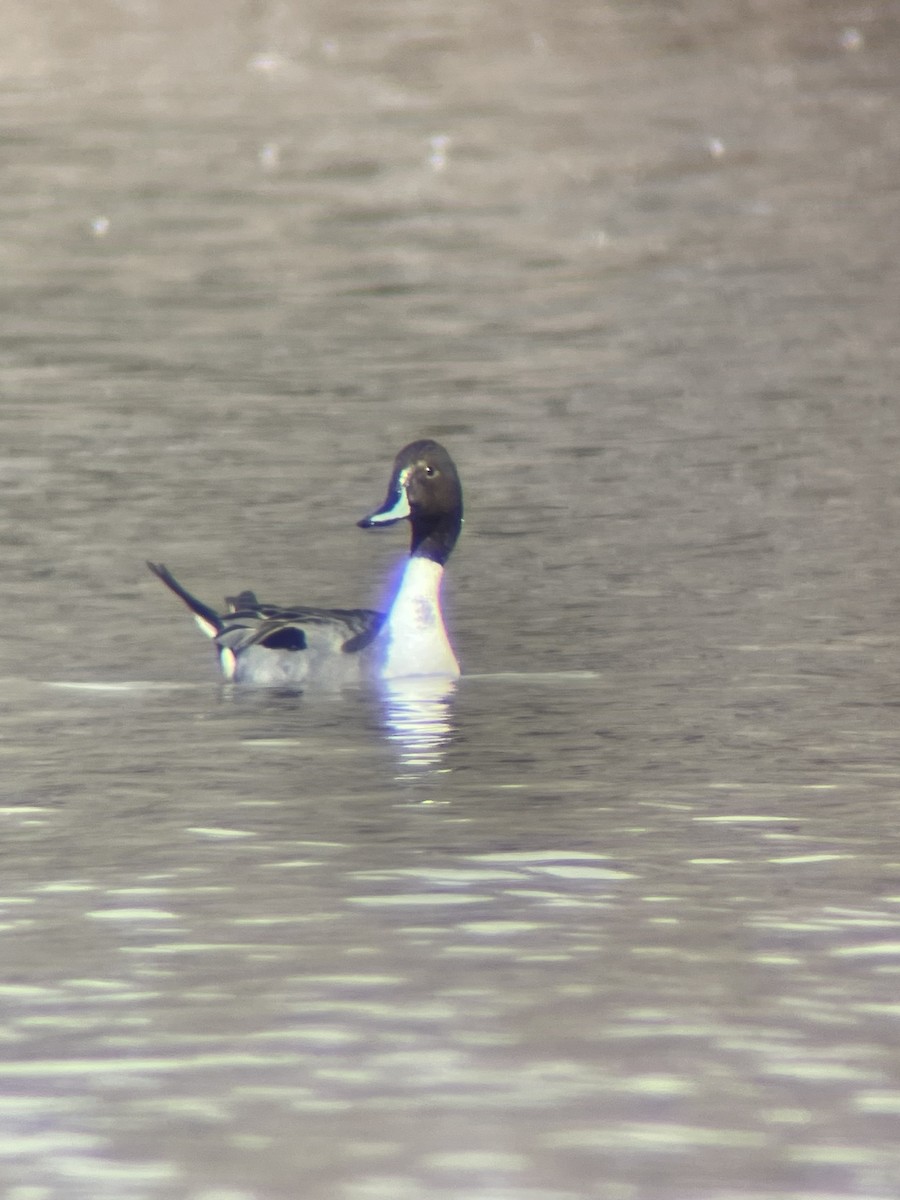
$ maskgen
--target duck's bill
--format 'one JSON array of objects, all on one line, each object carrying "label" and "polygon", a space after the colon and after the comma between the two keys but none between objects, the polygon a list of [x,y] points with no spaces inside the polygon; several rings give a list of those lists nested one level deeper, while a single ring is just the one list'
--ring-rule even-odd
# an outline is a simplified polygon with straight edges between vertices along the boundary
[{"label": "duck's bill", "polygon": [[410,508],[405,488],[401,487],[389,495],[384,504],[378,509],[359,521],[357,526],[364,528],[389,525],[406,518],[410,516]]}]

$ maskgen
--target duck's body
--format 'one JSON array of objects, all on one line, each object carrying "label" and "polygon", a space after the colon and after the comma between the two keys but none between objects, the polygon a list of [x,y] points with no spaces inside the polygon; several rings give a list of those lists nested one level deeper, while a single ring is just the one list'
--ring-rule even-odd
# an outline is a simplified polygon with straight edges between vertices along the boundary
[{"label": "duck's body", "polygon": [[455,467],[446,450],[433,441],[419,441],[406,446],[396,457],[386,504],[358,523],[364,528],[392,524],[406,517],[413,527],[410,555],[388,612],[277,606],[259,602],[250,590],[226,601],[226,612],[220,613],[188,593],[164,566],[148,562],[150,569],[187,605],[203,632],[215,641],[224,677],[229,681],[260,686],[308,686],[340,687],[368,680],[423,676],[457,677],[460,669],[445,630],[439,601],[444,565],[461,530],[463,497]]}]

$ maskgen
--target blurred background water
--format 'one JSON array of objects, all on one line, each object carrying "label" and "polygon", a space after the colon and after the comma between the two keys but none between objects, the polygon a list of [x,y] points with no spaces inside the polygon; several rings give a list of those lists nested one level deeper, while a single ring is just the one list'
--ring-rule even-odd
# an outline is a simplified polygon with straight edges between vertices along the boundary
[{"label": "blurred background water", "polygon": [[[499,0],[495,3],[227,0],[0,1],[0,295],[3,689],[0,711],[0,1181],[6,1200],[808,1200],[900,1195],[900,981],[896,527],[898,515],[897,296],[900,291],[900,6],[892,0]],[[394,451],[417,436],[439,437],[456,457],[466,487],[467,528],[448,570],[448,618],[465,674],[453,691],[307,697],[223,689],[208,645],[142,564],[160,558],[207,601],[252,585],[269,601],[373,606],[404,546],[400,533],[362,534],[353,523],[381,499]]]}]

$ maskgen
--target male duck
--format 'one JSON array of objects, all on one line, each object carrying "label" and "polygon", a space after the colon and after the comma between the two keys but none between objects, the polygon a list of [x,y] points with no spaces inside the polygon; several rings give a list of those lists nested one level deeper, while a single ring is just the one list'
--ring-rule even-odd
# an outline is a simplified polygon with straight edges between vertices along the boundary
[{"label": "male duck", "polygon": [[396,457],[385,504],[357,523],[362,528],[386,526],[408,518],[412,531],[410,555],[388,612],[300,607],[280,607],[259,602],[251,590],[226,599],[227,611],[221,614],[187,592],[163,564],[148,563],[148,568],[188,606],[202,631],[215,642],[224,677],[231,682],[273,686],[320,685],[336,687],[366,679],[391,679],[412,676],[457,677],[461,671],[446,634],[440,604],[440,590],[444,566],[460,534],[463,513],[461,483],[449,452],[431,439],[409,443]]}]

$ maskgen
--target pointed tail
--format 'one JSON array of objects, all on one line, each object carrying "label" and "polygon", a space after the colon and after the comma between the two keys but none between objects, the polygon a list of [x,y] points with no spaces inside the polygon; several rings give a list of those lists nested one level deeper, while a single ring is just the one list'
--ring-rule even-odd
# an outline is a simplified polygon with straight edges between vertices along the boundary
[{"label": "pointed tail", "polygon": [[221,634],[224,628],[224,623],[220,615],[214,610],[195,597],[184,588],[163,564],[158,564],[148,561],[147,566],[170,590],[182,600],[192,613],[199,627],[209,638],[214,638]]}]

